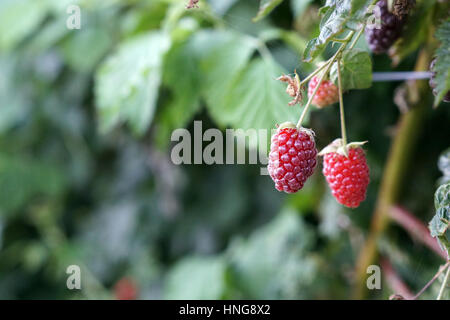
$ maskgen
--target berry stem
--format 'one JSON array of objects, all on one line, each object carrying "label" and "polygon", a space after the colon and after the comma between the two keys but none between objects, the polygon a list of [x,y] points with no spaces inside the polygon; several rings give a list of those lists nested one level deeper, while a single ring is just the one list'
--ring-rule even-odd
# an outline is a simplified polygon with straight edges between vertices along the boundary
[{"label": "berry stem", "polygon": [[344,108],[342,88],[341,70],[340,65],[340,59],[338,59],[337,64],[338,83],[339,97],[340,112],[341,128],[342,141],[344,148],[346,148],[347,142],[347,138],[345,121]]},{"label": "berry stem", "polygon": [[304,79],[300,82],[300,86],[303,85],[325,68],[328,64],[328,62],[326,62],[319,67],[313,72],[310,74]]},{"label": "berry stem", "polygon": [[364,23],[363,25],[356,35],[356,36],[349,48],[350,50],[353,49],[359,39],[364,31],[365,30],[366,24]]},{"label": "berry stem", "polygon": [[[302,123],[308,111],[313,99],[317,92],[325,76],[329,71],[333,63],[338,57],[345,48],[354,35],[355,31],[351,31],[345,39],[343,44],[339,48],[335,54],[322,66],[317,69],[314,73],[316,74],[323,69],[324,70],[320,77],[317,85],[312,95],[310,96],[297,124],[297,128],[301,128]],[[302,83],[309,79],[311,75],[301,82]]]},{"label": "berry stem", "polygon": [[443,266],[440,267],[438,271],[428,283],[413,297],[412,298],[411,300],[415,300],[419,298],[428,288],[432,284],[433,284],[435,280],[439,277],[441,273],[447,269],[448,269],[450,262],[450,261],[446,261],[448,262]]},{"label": "berry stem", "polygon": [[329,70],[331,64],[328,61],[327,63],[327,67],[323,73],[321,74],[317,85],[312,95],[310,96],[297,124],[297,128],[301,128],[302,123],[305,117],[313,99],[317,92],[326,74]]}]

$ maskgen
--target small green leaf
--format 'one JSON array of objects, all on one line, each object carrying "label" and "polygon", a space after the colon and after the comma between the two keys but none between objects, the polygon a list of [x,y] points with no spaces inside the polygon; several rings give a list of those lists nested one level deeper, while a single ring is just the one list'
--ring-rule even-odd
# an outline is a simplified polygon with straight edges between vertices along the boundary
[{"label": "small green leaf", "polygon": [[[370,56],[366,51],[359,49],[351,49],[343,52],[340,68],[341,68],[342,82],[343,90],[356,89],[365,89],[370,87],[372,83],[372,62]],[[336,62],[332,67],[330,73],[330,77],[335,84],[338,84],[337,64]]]},{"label": "small green leaf", "polygon": [[450,234],[449,230],[450,224],[450,183],[439,186],[435,194],[435,200],[436,214],[432,219],[429,224],[430,233],[432,237],[436,237],[440,245],[443,249],[449,253],[450,247]]},{"label": "small green leaf", "polygon": [[439,28],[436,32],[436,38],[441,42],[441,46],[436,50],[436,59],[435,68],[436,76],[435,78],[437,94],[435,98],[434,105],[437,106],[442,100],[445,95],[450,89],[450,18],[447,19]]},{"label": "small green leaf", "polygon": [[303,60],[310,62],[320,54],[322,53],[328,43],[334,38],[346,30],[346,28],[356,29],[364,21],[368,7],[372,2],[368,0],[359,0],[355,1],[349,0],[332,0],[326,2],[325,6],[320,9],[319,13],[323,14],[323,15],[320,25],[320,34],[309,42],[303,56]]},{"label": "small green leaf", "polygon": [[135,134],[140,135],[144,133],[152,121],[156,105],[161,78],[161,71],[163,58],[170,45],[170,41],[167,35],[159,32],[152,32],[136,37],[122,44],[116,53],[109,57],[102,65],[96,75],[96,105],[100,120],[100,130],[106,133],[121,122],[128,122]]},{"label": "small green leaf", "polygon": [[449,184],[445,184],[440,186],[437,190],[435,194],[435,204],[436,210],[445,207],[449,207],[450,205],[450,182]]},{"label": "small green leaf", "polygon": [[253,22],[256,22],[264,18],[280,4],[284,1],[282,0],[260,0],[260,5],[259,10],[256,17],[254,19],[253,17]]}]

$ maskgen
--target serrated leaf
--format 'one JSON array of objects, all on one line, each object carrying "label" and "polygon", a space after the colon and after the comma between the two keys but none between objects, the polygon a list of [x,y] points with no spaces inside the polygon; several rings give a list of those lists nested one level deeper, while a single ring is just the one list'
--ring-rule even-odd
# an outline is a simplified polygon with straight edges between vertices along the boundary
[{"label": "serrated leaf", "polygon": [[435,78],[437,94],[435,98],[434,105],[437,106],[442,100],[445,95],[450,89],[450,18],[447,18],[444,23],[440,26],[436,32],[436,37],[441,43],[440,47],[436,51],[436,57],[435,70],[436,74]]},{"label": "serrated leaf", "polygon": [[[247,66],[241,73],[234,83],[230,90],[226,92],[223,108],[219,114],[220,118],[214,119],[220,123],[231,125],[233,128],[250,129],[273,129],[276,125],[287,121],[296,122],[300,112],[298,108],[287,106],[290,98],[285,92],[285,86],[274,79],[285,71],[272,60],[264,60],[258,57]],[[251,140],[250,145],[255,146],[256,141]]]},{"label": "serrated leaf", "polygon": [[[175,48],[168,53],[165,64],[164,83],[173,91],[173,97],[161,113],[158,124],[161,120],[161,127],[164,132],[159,132],[158,139],[161,144],[167,143],[167,137],[175,127],[183,127],[200,107],[199,94],[205,99],[209,112],[219,125],[224,125],[222,116],[225,103],[225,95],[238,75],[247,64],[256,47],[256,42],[252,38],[233,32],[220,30],[203,30],[195,33],[182,45]],[[180,78],[180,74],[185,75]]]},{"label": "serrated leaf", "polygon": [[197,48],[197,55],[200,62],[199,69],[201,76],[200,86],[202,95],[206,101],[209,112],[219,125],[225,125],[226,121],[223,121],[223,110],[226,106],[226,96],[236,78],[247,65],[256,48],[256,44],[253,39],[233,32],[225,31],[203,31],[195,34],[192,40],[193,47]]},{"label": "serrated leaf", "polygon": [[[362,89],[369,88],[372,83],[372,63],[369,53],[363,50],[354,48],[343,52],[340,66],[341,70],[341,77],[343,90],[356,89]],[[337,63],[334,63],[331,69],[330,74],[331,79],[336,85],[338,82]]]},{"label": "serrated leaf", "polygon": [[445,184],[440,186],[437,190],[435,194],[435,206],[436,210],[445,207],[450,207],[450,182],[449,184]]},{"label": "serrated leaf", "polygon": [[253,17],[253,22],[256,22],[262,19],[272,12],[277,6],[283,2],[283,0],[260,0],[260,4],[258,12],[256,17],[254,19]]},{"label": "serrated leaf", "polygon": [[161,72],[163,57],[170,46],[170,40],[166,34],[158,32],[151,32],[144,35],[133,38],[122,44],[116,53],[110,56],[102,65],[96,75],[96,105],[100,120],[100,128],[102,132],[107,132],[120,123],[127,122],[136,135],[140,135],[145,132],[153,119],[161,78]]},{"label": "serrated leaf", "polygon": [[222,257],[188,257],[177,263],[169,272],[166,282],[164,293],[164,298],[170,300],[178,300],[182,299],[197,300],[213,300],[222,298],[225,290],[225,284],[226,264]]},{"label": "serrated leaf", "polygon": [[172,96],[166,105],[164,105],[162,110],[158,117],[158,133],[155,137],[160,145],[165,146],[170,142],[170,135],[174,129],[185,127],[188,122],[200,108],[200,92],[199,88],[201,83],[200,79],[198,55],[201,48],[197,47],[193,37],[183,43],[172,48],[167,54],[164,64],[163,81],[164,85],[171,90]]},{"label": "serrated leaf", "polygon": [[435,194],[435,200],[436,214],[432,219],[429,224],[430,233],[432,237],[436,237],[441,247],[448,253],[450,249],[450,234],[449,230],[450,224],[450,183],[439,186]]}]

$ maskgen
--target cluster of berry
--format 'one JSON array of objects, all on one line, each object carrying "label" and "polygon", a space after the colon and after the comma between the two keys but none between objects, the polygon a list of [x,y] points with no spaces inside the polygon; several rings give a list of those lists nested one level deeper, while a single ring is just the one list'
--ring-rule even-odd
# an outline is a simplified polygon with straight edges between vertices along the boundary
[{"label": "cluster of berry", "polygon": [[[304,128],[297,128],[294,124],[286,123],[280,126],[272,138],[269,158],[268,171],[275,184],[275,189],[289,193],[294,193],[301,189],[306,181],[312,174],[317,164],[317,152],[313,132]],[[340,148],[340,138],[339,141],[333,143],[320,154],[324,156],[323,165],[323,173],[334,196],[339,203],[351,208],[357,207],[365,199],[367,187],[369,183],[369,170],[364,152],[358,143],[347,145],[348,151],[347,155],[342,152],[343,148]]]}]

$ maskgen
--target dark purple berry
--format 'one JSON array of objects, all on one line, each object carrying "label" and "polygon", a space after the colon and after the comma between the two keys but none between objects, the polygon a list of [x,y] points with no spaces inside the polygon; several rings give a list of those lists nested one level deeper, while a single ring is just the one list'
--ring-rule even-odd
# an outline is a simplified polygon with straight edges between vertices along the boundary
[{"label": "dark purple berry", "polygon": [[[404,22],[405,19],[401,19],[395,15],[389,12],[386,0],[380,0],[376,5],[380,10],[380,14],[381,26],[377,27],[370,28],[366,28],[365,33],[368,44],[372,52],[378,54],[386,52],[396,40],[400,37]],[[378,13],[374,9],[374,14]]]}]

